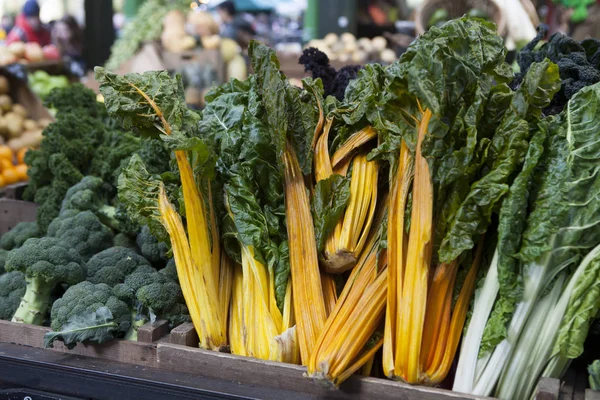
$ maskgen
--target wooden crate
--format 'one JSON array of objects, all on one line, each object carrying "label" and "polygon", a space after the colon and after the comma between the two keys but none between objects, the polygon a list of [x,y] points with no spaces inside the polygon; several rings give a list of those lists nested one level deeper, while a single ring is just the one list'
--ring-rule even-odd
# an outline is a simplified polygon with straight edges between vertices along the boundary
[{"label": "wooden crate", "polygon": [[36,217],[37,205],[33,203],[7,198],[0,198],[0,235],[1,235],[7,232],[20,222],[28,221],[35,221]]},{"label": "wooden crate", "polygon": [[[194,374],[204,378],[224,380],[239,384],[276,390],[282,389],[315,398],[339,399],[416,400],[470,400],[484,398],[430,387],[415,386],[383,379],[354,376],[342,384],[341,388],[337,390],[304,377],[305,368],[300,366],[274,362],[198,349],[198,337],[192,324],[188,323],[175,327],[169,334],[168,321],[157,321],[140,327],[138,333],[138,341],[115,340],[102,344],[79,344],[70,351],[61,342],[55,342],[55,347],[46,351],[65,353],[125,363],[177,372]],[[27,346],[43,349],[43,337],[51,328],[0,321],[0,342]],[[554,379],[543,379],[536,398],[542,400],[574,399],[591,400],[598,400],[597,392],[588,391],[584,397],[565,396],[559,381]]]}]

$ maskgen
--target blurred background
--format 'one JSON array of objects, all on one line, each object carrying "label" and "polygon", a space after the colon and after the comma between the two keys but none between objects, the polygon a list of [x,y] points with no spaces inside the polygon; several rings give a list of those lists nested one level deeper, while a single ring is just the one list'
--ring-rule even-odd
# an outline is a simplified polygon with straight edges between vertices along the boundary
[{"label": "blurred background", "polygon": [[[495,23],[499,34],[504,38],[510,63],[516,52],[536,36],[538,26],[545,26],[545,38],[556,32],[567,33],[576,40],[600,36],[600,23],[595,22],[600,12],[600,2],[595,0],[253,0],[0,0],[0,67],[29,78],[30,85],[43,95],[53,85],[79,80],[96,90],[91,71],[95,65],[102,65],[121,73],[163,69],[182,74],[191,105],[201,107],[203,95],[209,88],[233,78],[243,79],[249,73],[246,50],[251,39],[257,39],[277,49],[283,72],[290,78],[297,80],[327,66],[338,70],[344,67],[375,62],[391,63],[403,53],[417,35],[450,19],[465,15],[480,17]],[[318,48],[327,59],[312,53],[299,60],[304,49]]]}]

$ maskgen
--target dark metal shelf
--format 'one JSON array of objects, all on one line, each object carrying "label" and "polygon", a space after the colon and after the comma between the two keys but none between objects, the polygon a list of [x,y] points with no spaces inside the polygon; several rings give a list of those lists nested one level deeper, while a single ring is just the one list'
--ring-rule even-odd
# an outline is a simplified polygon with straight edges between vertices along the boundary
[{"label": "dark metal shelf", "polygon": [[[214,400],[229,399],[281,399],[298,400],[316,398],[295,392],[245,385],[230,381],[210,379],[190,374],[184,374],[84,357],[4,343],[0,343],[0,385],[5,388],[18,388],[20,393],[26,394],[27,387],[32,392],[28,395],[32,400],[36,400],[35,391],[43,393],[50,398],[57,395],[68,396],[75,399],[114,399],[175,400],[200,399]],[[3,396],[0,388],[0,399],[13,397]]]}]

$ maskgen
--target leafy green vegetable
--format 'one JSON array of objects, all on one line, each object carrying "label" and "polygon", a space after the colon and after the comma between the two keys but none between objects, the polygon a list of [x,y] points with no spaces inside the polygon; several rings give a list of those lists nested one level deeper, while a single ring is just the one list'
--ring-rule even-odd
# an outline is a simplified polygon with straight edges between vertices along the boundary
[{"label": "leafy green vegetable", "polygon": [[347,206],[350,200],[350,178],[335,174],[328,178],[317,182],[311,203],[318,251],[322,252],[328,235],[332,232]]},{"label": "leafy green vegetable", "polygon": [[[499,337],[487,336],[481,348],[491,348],[482,357],[489,362],[478,379],[467,369],[461,369],[461,364],[475,365],[477,356],[470,349],[459,362],[459,378],[455,383],[454,389],[480,394],[490,394],[499,380],[496,394],[502,398],[528,397],[533,389],[537,378],[542,372],[546,376],[559,376],[569,359],[577,355],[581,350],[591,322],[596,316],[599,293],[593,286],[597,280],[597,245],[600,239],[600,202],[598,195],[600,176],[595,160],[600,154],[596,132],[600,127],[598,120],[592,117],[600,102],[600,85],[596,84],[583,89],[574,96],[562,114],[548,121],[548,134],[543,154],[534,172],[529,198],[528,212],[518,253],[513,246],[505,248],[516,258],[505,265],[498,264],[498,271],[504,269],[506,273],[498,284],[506,289],[501,295],[508,298],[499,300],[499,304],[512,304],[515,294],[511,292],[515,282],[514,271],[518,271],[523,280],[522,290],[510,322],[491,318],[489,324],[506,325],[506,338],[495,347]],[[493,326],[488,332],[499,331]],[[519,235],[520,229],[511,234]],[[513,312],[509,308],[506,317]]]},{"label": "leafy green vegetable", "polygon": [[588,366],[588,373],[590,374],[589,379],[590,388],[596,391],[600,390],[600,360],[595,360],[592,364]]}]

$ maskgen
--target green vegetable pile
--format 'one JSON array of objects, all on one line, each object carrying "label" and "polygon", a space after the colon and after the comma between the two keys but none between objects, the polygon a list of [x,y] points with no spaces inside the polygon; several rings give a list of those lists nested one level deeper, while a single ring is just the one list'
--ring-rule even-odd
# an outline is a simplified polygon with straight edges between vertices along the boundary
[{"label": "green vegetable pile", "polygon": [[[155,238],[147,228],[133,222],[120,203],[115,186],[122,169],[133,155],[145,161],[151,171],[170,171],[170,155],[167,146],[117,130],[101,104],[97,103],[95,94],[77,83],[66,88],[53,90],[46,98],[46,104],[56,110],[57,121],[46,127],[40,148],[27,152],[26,159],[29,167],[30,183],[24,196],[39,203],[37,222],[22,222],[0,238],[0,318],[34,325],[50,324],[54,331],[46,339],[46,345],[50,347],[55,340],[62,340],[69,348],[83,341],[101,342],[117,337],[136,338],[137,327],[156,318],[166,318],[175,325],[190,320],[173,267],[165,268],[169,260],[169,247]],[[177,182],[177,173],[168,172],[170,179]],[[140,273],[148,274],[138,283]]]},{"label": "green vegetable pile", "polygon": [[[530,46],[521,54],[522,71],[517,77],[505,61],[506,51],[494,25],[479,18],[463,17],[432,28],[415,40],[399,60],[388,66],[366,65],[347,86],[342,100],[325,95],[321,79],[304,78],[302,88],[294,87],[281,72],[275,51],[254,41],[248,48],[254,74],[244,81],[233,79],[209,92],[201,115],[186,108],[181,78],[161,71],[119,76],[99,66],[95,72],[106,103],[105,111],[79,86],[51,93],[46,100],[58,110],[58,121],[47,128],[41,149],[27,154],[32,176],[28,195],[41,203],[37,223],[21,224],[0,240],[0,265],[8,272],[0,276],[0,314],[19,322],[43,324],[49,313],[52,332],[45,336],[47,347],[58,339],[71,347],[82,341],[102,342],[115,338],[135,339],[139,325],[162,317],[173,325],[192,320],[203,348],[283,362],[303,363],[310,378],[337,386],[361,368],[364,374],[377,359],[386,377],[414,384],[437,385],[445,380],[457,360],[454,391],[504,399],[532,398],[541,377],[561,377],[573,359],[580,357],[600,309],[600,83],[597,76],[597,42],[577,44],[558,36],[537,50]],[[589,365],[590,385],[597,388],[599,363]]]}]

